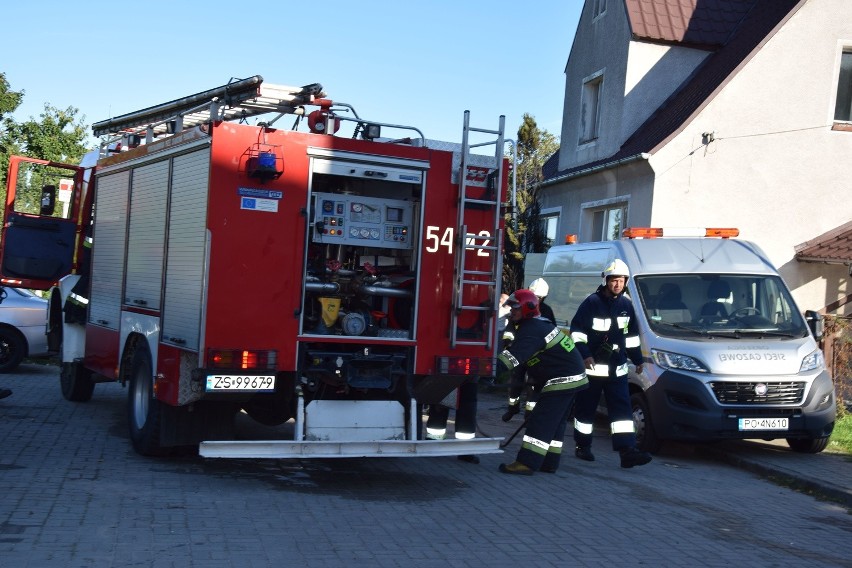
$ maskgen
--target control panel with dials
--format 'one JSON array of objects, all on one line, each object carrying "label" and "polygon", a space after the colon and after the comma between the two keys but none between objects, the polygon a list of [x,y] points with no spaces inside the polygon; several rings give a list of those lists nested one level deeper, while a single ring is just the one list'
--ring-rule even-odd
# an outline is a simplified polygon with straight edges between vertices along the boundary
[{"label": "control panel with dials", "polygon": [[341,194],[319,193],[314,194],[313,243],[337,244],[398,249],[409,249],[413,248],[412,237],[413,209],[414,203],[408,201]]}]

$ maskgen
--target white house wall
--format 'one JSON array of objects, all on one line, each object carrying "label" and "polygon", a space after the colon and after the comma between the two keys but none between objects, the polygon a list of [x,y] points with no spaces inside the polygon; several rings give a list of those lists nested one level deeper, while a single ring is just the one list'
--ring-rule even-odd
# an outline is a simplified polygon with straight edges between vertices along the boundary
[{"label": "white house wall", "polygon": [[688,48],[631,41],[629,45],[628,58],[623,96],[623,114],[619,136],[619,145],[641,126],[654,110],[660,107],[675,89],[682,84],[707,56],[710,52]]},{"label": "white house wall", "polygon": [[758,242],[781,272],[802,308],[821,308],[852,292],[846,266],[803,263],[794,260],[794,247],[852,219],[848,169],[852,150],[852,132],[831,131],[840,54],[844,46],[852,48],[852,3],[848,0],[810,0],[791,18],[680,133],[651,157],[650,162],[656,174],[652,226],[733,226],[741,229],[741,238]]}]

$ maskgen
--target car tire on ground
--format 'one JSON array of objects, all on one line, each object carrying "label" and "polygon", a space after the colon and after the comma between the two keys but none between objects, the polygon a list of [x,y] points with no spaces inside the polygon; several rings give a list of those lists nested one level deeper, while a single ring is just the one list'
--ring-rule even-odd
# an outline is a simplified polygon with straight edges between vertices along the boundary
[{"label": "car tire on ground", "polygon": [[26,343],[20,332],[13,328],[6,326],[0,326],[0,373],[8,373],[13,371],[20,365],[26,354]]},{"label": "car tire on ground", "polygon": [[829,442],[829,437],[823,437],[819,438],[787,438],[786,440],[791,449],[795,452],[800,453],[811,453],[813,454],[821,452],[826,448]]},{"label": "car tire on ground", "polygon": [[646,398],[643,393],[638,392],[631,394],[631,404],[633,412],[633,417],[636,434],[637,447],[642,451],[653,453],[658,452],[662,445],[662,441],[657,436],[654,430],[648,403]]}]

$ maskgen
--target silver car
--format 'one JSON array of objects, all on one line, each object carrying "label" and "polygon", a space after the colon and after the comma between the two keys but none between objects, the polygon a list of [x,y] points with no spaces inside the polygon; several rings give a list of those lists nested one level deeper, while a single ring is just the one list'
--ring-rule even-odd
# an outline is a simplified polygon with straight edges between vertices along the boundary
[{"label": "silver car", "polygon": [[4,287],[0,287],[0,373],[7,373],[15,370],[25,357],[35,357],[49,355],[46,331],[47,311],[48,301],[27,290]]}]

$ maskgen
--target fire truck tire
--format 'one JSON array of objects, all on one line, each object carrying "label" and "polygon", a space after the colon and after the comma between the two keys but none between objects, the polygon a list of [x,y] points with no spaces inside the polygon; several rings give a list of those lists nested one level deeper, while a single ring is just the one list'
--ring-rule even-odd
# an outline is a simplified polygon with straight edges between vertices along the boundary
[{"label": "fire truck tire", "polygon": [[134,449],[141,455],[152,456],[162,455],[166,453],[160,443],[161,409],[162,403],[155,399],[153,395],[153,376],[151,358],[146,346],[142,345],[136,347],[131,359],[128,399],[128,410],[129,432]]},{"label": "fire truck tire", "polygon": [[67,400],[75,402],[88,402],[92,397],[95,384],[91,377],[90,372],[77,362],[62,362],[60,370],[60,384],[63,397]]},{"label": "fire truck tire", "polygon": [[5,326],[0,326],[0,373],[8,373],[14,371],[22,361],[26,353],[27,346],[25,341],[21,334],[15,329]]}]

